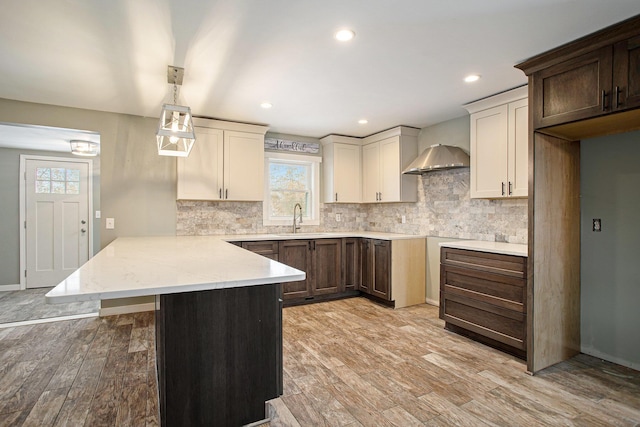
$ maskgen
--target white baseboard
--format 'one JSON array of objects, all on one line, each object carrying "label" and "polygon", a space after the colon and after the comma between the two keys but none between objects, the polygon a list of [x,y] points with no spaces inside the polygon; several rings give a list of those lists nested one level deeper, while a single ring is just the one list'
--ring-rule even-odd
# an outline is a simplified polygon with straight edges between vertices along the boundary
[{"label": "white baseboard", "polygon": [[0,292],[15,291],[17,291],[21,289],[20,286],[20,284],[13,284],[9,285],[0,285]]},{"label": "white baseboard", "polygon": [[100,317],[110,316],[123,314],[127,314],[140,312],[153,311],[156,309],[155,302],[150,303],[136,304],[119,306],[113,307],[101,308],[99,312]]},{"label": "white baseboard", "polygon": [[437,306],[439,307],[439,302],[440,301],[427,298],[426,301],[426,303],[430,305]]}]

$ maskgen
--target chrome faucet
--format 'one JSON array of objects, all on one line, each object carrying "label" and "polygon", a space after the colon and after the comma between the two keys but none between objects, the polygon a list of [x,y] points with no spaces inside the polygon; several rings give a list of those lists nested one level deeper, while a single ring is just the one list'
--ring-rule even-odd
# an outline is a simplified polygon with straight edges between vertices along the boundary
[{"label": "chrome faucet", "polygon": [[[302,224],[303,220],[302,215],[303,217],[302,206],[298,203],[296,203],[294,207],[293,218],[293,231],[294,235],[300,228],[300,224]],[[299,208],[300,211],[299,216],[299,222],[296,222],[296,210]]]}]

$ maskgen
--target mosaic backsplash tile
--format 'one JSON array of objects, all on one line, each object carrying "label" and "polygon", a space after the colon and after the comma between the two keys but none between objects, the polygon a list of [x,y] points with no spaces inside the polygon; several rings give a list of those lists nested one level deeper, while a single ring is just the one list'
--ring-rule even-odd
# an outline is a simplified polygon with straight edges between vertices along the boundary
[{"label": "mosaic backsplash tile", "polygon": [[[320,204],[320,226],[303,226],[302,232],[335,231],[377,231],[516,243],[527,243],[527,199],[506,199],[490,200],[469,198],[469,169],[454,169],[428,173],[419,177],[418,203],[365,204]],[[289,226],[262,226],[262,202],[227,202],[177,201],[177,235],[245,234],[264,233],[285,233],[291,231]],[[336,216],[339,212],[342,221],[336,222]],[[407,222],[402,223],[403,214]]]}]

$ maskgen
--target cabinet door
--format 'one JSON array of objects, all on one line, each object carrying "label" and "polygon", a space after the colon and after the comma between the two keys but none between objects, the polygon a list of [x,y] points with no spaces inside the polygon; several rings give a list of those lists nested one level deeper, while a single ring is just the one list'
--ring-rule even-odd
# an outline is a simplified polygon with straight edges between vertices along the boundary
[{"label": "cabinet door", "polygon": [[271,259],[278,261],[278,241],[248,241],[246,242],[241,242],[240,246],[243,248]]},{"label": "cabinet door", "polygon": [[391,300],[391,241],[375,240],[373,242],[374,257],[374,274],[373,286],[371,290],[371,294],[387,300]]},{"label": "cabinet door", "polygon": [[313,255],[312,259],[313,263],[312,272],[313,270],[313,295],[319,295],[337,293],[341,284],[342,241],[341,239],[320,239],[312,241]]},{"label": "cabinet door", "polygon": [[507,187],[506,176],[507,178],[508,105],[502,105],[472,114],[470,123],[471,135],[470,145],[471,153],[470,184],[470,198],[493,198],[506,196]]},{"label": "cabinet door", "polygon": [[374,143],[363,146],[362,151],[363,180],[362,183],[362,201],[366,203],[374,202],[378,201],[378,195],[380,191],[379,184],[380,156],[379,143]]},{"label": "cabinet door", "polygon": [[278,251],[280,262],[294,268],[304,271],[306,274],[306,279],[300,281],[282,283],[283,295],[283,299],[305,298],[312,296],[312,290],[311,286],[312,280],[311,245],[311,241],[307,240],[288,240],[280,242]]},{"label": "cabinet door", "polygon": [[528,194],[528,142],[529,136],[528,127],[528,99],[524,99],[519,101],[513,102],[508,105],[508,160],[507,164],[508,182],[507,192],[509,196],[520,197],[526,197]]},{"label": "cabinet door", "polygon": [[223,184],[223,130],[196,127],[195,130],[197,138],[189,157],[177,159],[177,198],[191,200],[220,200]]},{"label": "cabinet door", "polygon": [[374,265],[373,258],[374,254],[373,247],[373,241],[370,239],[361,239],[360,251],[361,263],[361,274],[360,291],[369,294],[373,288],[374,274]]},{"label": "cabinet door", "polygon": [[343,241],[343,248],[342,252],[343,260],[342,264],[343,284],[342,288],[338,291],[353,290],[357,290],[360,288],[361,276],[360,242],[360,239],[356,238],[345,238]]},{"label": "cabinet door", "polygon": [[263,184],[264,176],[264,135],[242,132],[224,131],[224,182],[223,199],[228,200],[251,201],[262,201],[264,192]]},{"label": "cabinet door", "polygon": [[638,36],[619,43],[614,46],[614,71],[613,108],[622,110],[640,106],[640,36]]},{"label": "cabinet door", "polygon": [[379,201],[388,202],[397,202],[401,200],[400,187],[401,172],[400,167],[400,139],[398,135],[379,142],[380,164],[380,190]]},{"label": "cabinet door", "polygon": [[344,144],[335,144],[334,151],[334,199],[335,202],[358,203],[361,201],[361,171],[360,148],[359,146]]},{"label": "cabinet door", "polygon": [[532,105],[536,106],[533,116],[534,128],[537,129],[598,116],[610,112],[612,104],[611,94],[612,84],[612,64],[613,50],[610,45],[539,71],[533,74],[534,95],[535,99]]}]

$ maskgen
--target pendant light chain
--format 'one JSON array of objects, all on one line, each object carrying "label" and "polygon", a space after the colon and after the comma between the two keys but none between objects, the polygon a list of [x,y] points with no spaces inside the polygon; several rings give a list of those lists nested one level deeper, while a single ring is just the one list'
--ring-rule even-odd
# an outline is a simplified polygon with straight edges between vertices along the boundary
[{"label": "pendant light chain", "polygon": [[177,105],[177,83],[176,85],[177,77],[177,68],[174,68],[174,74],[173,85],[174,93],[173,104],[176,105]]}]

